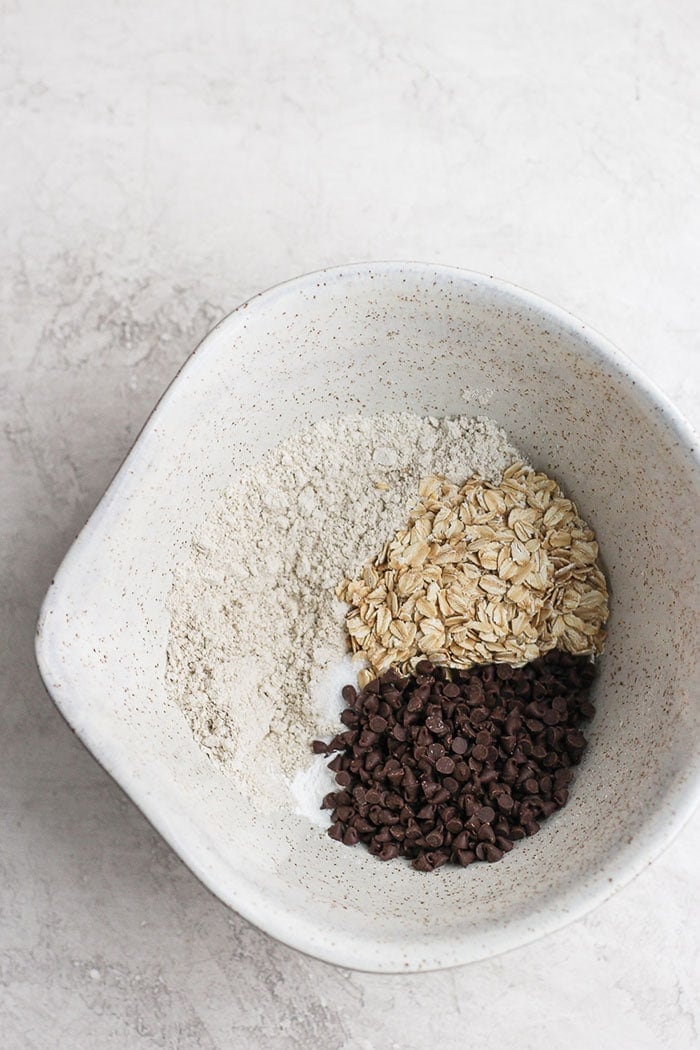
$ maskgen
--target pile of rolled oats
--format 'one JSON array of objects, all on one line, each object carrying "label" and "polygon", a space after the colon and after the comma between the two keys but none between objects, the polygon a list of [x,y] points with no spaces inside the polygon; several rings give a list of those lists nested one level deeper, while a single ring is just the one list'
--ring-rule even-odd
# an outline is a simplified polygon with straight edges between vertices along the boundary
[{"label": "pile of rolled oats", "polygon": [[360,686],[391,667],[409,672],[421,658],[460,669],[487,662],[524,664],[556,647],[574,654],[595,654],[602,650],[608,613],[608,594],[594,533],[580,517],[574,503],[566,498],[555,481],[519,462],[505,470],[498,485],[473,475],[460,487],[439,476],[427,477],[419,486],[420,503],[411,514],[406,528],[398,531],[356,580],[344,579],[335,593],[350,605],[346,625],[352,650],[365,656],[369,668],[359,673]]}]

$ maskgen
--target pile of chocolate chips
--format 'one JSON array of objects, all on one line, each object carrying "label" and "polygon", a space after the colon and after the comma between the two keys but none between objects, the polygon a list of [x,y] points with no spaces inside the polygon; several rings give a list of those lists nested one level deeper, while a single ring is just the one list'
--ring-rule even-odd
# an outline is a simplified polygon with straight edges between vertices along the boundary
[{"label": "pile of chocolate chips", "polygon": [[426,660],[417,665],[415,677],[403,677],[390,670],[358,693],[351,684],[341,692],[347,705],[340,718],[347,728],[328,743],[313,741],[314,753],[338,753],[329,764],[340,789],[326,796],[322,807],[333,810],[329,835],[349,846],[362,842],[382,861],[405,855],[418,871],[430,871],[450,861],[465,866],[477,860],[497,862],[517,841],[538,831],[541,821],[566,804],[574,766],[580,762],[587,741],[578,726],[595,713],[586,695],[595,673],[591,659],[555,650],[523,667],[498,664],[460,670],[435,667]]}]

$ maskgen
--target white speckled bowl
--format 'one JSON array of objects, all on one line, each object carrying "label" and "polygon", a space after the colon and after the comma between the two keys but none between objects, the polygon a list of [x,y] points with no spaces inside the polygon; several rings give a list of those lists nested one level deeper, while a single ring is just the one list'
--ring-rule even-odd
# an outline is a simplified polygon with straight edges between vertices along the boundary
[{"label": "white speckled bowl", "polygon": [[[688,816],[698,796],[699,776],[695,598],[699,471],[691,431],[658,391],[606,340],[563,311],[517,288],[475,273],[422,264],[392,263],[342,267],[296,279],[254,298],[221,322],[205,339],[162,399],[101,503],[69,552],[43,604],[36,646],[41,673],[58,707],[81,738],[202,881],[224,901],[269,933],[303,951],[341,965],[379,971],[426,970],[483,958],[535,938],[583,914],[632,877],[666,845]],[[425,414],[480,413],[486,407],[533,461],[560,479],[598,533],[613,592],[609,641],[597,690],[598,711],[569,805],[499,863],[421,875],[402,862],[378,863],[363,850],[341,847],[301,817],[265,818],[209,762],[194,742],[183,716],[166,698],[163,682],[171,575],[225,485],[266,448],[313,419],[359,408],[371,412],[409,408]]]}]

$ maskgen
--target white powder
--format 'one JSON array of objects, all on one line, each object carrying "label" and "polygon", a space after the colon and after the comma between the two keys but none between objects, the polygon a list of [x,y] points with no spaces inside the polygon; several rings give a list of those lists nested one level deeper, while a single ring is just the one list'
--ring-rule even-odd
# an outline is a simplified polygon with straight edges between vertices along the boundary
[{"label": "white powder", "polygon": [[265,800],[280,799],[291,782],[301,812],[310,813],[310,797],[317,808],[323,769],[310,755],[310,739],[337,730],[341,686],[353,679],[356,669],[345,653],[343,606],[333,593],[343,576],[355,574],[402,524],[416,502],[418,483],[425,474],[440,473],[459,483],[474,473],[496,482],[507,465],[521,456],[498,426],[486,418],[433,419],[398,413],[378,416],[347,416],[324,420],[273,448],[229,489],[204,529],[194,539],[191,557],[175,579],[170,605],[171,625],[168,647],[167,687],[189,721],[194,736],[211,758],[236,780],[243,791]]}]

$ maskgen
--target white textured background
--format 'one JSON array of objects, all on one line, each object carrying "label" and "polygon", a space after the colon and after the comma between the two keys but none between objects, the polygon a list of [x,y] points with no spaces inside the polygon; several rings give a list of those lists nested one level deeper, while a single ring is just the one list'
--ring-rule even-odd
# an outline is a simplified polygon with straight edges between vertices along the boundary
[{"label": "white textured background", "polygon": [[700,816],[696,816],[662,858],[590,917],[531,946],[462,970],[417,976],[380,977],[336,970],[276,944],[228,911],[205,891],[70,733],[47,698],[33,665],[32,636],[38,605],[63,552],[94,506],[157,397],[196,342],[218,318],[256,291],[312,268],[359,259],[400,258],[447,262],[497,274],[550,297],[612,337],[699,425],[700,345],[700,9],[694,0],[583,1],[250,0],[0,0],[0,260],[1,276],[0,441],[0,1040],[3,1050],[117,1050],[167,1048],[214,1050],[432,1050],[446,1045],[504,1050],[689,1048],[698,1046]]}]

